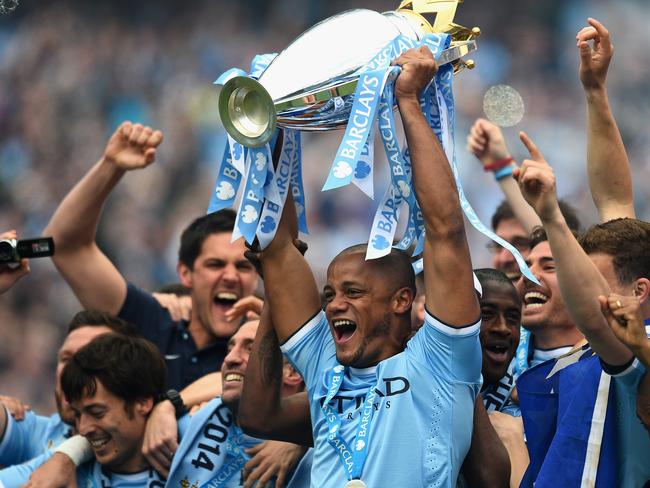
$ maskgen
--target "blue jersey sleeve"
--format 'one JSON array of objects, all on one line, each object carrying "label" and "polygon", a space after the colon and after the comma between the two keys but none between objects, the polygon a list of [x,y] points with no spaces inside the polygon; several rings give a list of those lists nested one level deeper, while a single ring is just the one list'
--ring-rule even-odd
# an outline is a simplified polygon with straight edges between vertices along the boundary
[{"label": "blue jersey sleeve", "polygon": [[324,312],[320,311],[282,345],[281,350],[302,376],[308,388],[312,388],[322,379],[324,369],[333,364],[336,354],[334,344]]},{"label": "blue jersey sleeve", "polygon": [[417,361],[427,365],[435,375],[453,382],[476,384],[481,384],[482,355],[479,339],[480,321],[462,328],[451,327],[426,312],[424,325],[408,343],[407,348]]},{"label": "blue jersey sleeve", "polygon": [[613,374],[612,376],[616,384],[617,392],[626,396],[632,397],[635,401],[637,395],[639,383],[646,372],[646,369],[642,363],[636,358],[634,358],[632,364],[624,371],[618,374]]},{"label": "blue jersey sleeve", "polygon": [[159,343],[161,328],[167,324],[173,324],[169,312],[150,294],[138,288],[131,283],[128,282],[126,300],[117,316],[134,324],[138,333],[157,344]]},{"label": "blue jersey sleeve", "polygon": [[24,420],[18,422],[7,411],[7,424],[5,432],[0,444],[0,466],[10,466],[27,461],[43,453],[44,447],[44,440],[46,436],[46,431],[49,425],[50,418],[39,416],[30,411],[26,413]]},{"label": "blue jersey sleeve", "polygon": [[48,451],[22,464],[17,464],[7,468],[0,470],[0,488],[18,488],[28,482],[30,475],[48,459],[52,453]]}]

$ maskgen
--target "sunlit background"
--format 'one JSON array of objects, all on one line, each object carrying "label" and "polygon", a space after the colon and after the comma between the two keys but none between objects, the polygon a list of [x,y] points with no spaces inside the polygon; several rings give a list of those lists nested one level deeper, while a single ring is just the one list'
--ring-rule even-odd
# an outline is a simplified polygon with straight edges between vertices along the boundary
[{"label": "sunlit background", "polygon": [[[398,1],[287,0],[193,1],[75,1],[21,0],[15,12],[0,17],[0,230],[15,228],[24,238],[39,236],[62,197],[99,158],[110,134],[121,121],[129,119],[159,128],[166,134],[156,165],[125,177],[106,206],[97,239],[127,279],[150,291],[176,280],[175,267],[178,238],[185,225],[205,211],[223,149],[224,136],[217,119],[216,99],[212,81],[233,65],[246,68],[254,54],[279,51],[315,22],[347,9],[362,7],[383,11],[397,8]],[[617,50],[608,81],[612,103],[633,166],[637,212],[641,218],[650,219],[650,75],[650,28],[650,7],[645,0],[542,0],[465,0],[455,21],[482,29],[475,70],[462,73],[456,80],[457,142],[462,179],[471,202],[486,223],[502,196],[493,180],[465,150],[465,136],[474,119],[482,115],[482,97],[490,86],[506,82],[520,92],[527,108],[522,124],[504,131],[513,153],[519,161],[525,156],[516,131],[525,129],[536,141],[558,173],[560,195],[576,206],[585,225],[594,224],[596,216],[587,185],[585,166],[586,145],[585,104],[577,75],[578,55],[574,36],[592,15],[609,27]],[[32,260],[32,273],[0,300],[0,394],[14,395],[34,405],[41,413],[52,413],[55,354],[67,322],[80,306],[48,259]],[[341,131],[304,137],[303,159],[310,230],[308,257],[321,278],[329,260],[345,246],[366,240],[376,204],[354,187],[321,194],[320,190],[342,135]],[[486,241],[479,233],[469,232],[475,266],[489,265]],[[386,164],[378,147],[376,193],[383,194],[386,180]]]}]

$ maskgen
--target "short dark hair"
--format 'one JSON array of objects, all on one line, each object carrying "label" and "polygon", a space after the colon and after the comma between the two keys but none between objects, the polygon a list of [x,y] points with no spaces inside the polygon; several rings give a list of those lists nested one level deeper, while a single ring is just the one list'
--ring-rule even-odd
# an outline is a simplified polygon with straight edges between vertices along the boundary
[{"label": "short dark hair", "polygon": [[122,399],[130,406],[137,399],[159,396],[164,390],[166,385],[166,366],[161,354],[155,345],[143,338],[127,336],[115,333],[109,333],[98,336],[78,351],[65,366],[61,379],[62,389],[68,401],[77,401],[84,396],[92,396],[97,392],[97,380],[115,396]]},{"label": "short dark hair", "polygon": [[474,270],[474,272],[481,286],[485,286],[489,282],[505,283],[513,287],[512,280],[508,278],[506,274],[499,270],[491,268],[482,268]]},{"label": "short dark hair", "polygon": [[[380,265],[385,275],[394,286],[396,290],[407,287],[411,290],[414,300],[417,295],[417,290],[414,271],[411,263],[411,259],[407,252],[391,247],[391,251],[388,255],[369,261],[370,264]],[[343,255],[367,251],[367,244],[358,244],[347,248],[342,251],[334,258],[333,262],[338,258]]]},{"label": "short dark hair", "polygon": [[[559,200],[559,204],[560,210],[566,221],[569,228],[575,232],[579,232],[581,228],[581,223],[575,208],[563,200]],[[495,232],[500,223],[504,220],[512,219],[516,219],[515,215],[510,205],[507,200],[503,200],[497,208],[491,219],[492,228]]]},{"label": "short dark hair", "polygon": [[135,326],[131,323],[107,313],[96,310],[82,310],[76,314],[68,324],[67,335],[75,330],[85,326],[98,327],[102,326],[107,327],[118,333],[129,336],[133,336],[137,335]]},{"label": "short dark hair", "polygon": [[621,218],[592,226],[579,239],[580,245],[587,254],[602,253],[612,256],[614,269],[619,283],[628,284],[641,277],[650,279],[650,223],[635,219],[627,218]]},{"label": "short dark hair", "polygon": [[182,233],[179,251],[179,261],[191,269],[193,269],[194,262],[199,255],[204,241],[209,236],[213,234],[226,233],[232,233],[236,218],[236,212],[231,209],[224,209],[195,219]]}]

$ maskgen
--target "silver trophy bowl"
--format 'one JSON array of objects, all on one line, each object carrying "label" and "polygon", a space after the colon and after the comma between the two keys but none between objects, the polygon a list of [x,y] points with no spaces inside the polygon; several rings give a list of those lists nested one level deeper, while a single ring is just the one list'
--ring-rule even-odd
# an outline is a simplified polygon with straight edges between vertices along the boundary
[{"label": "silver trophy bowl", "polygon": [[326,19],[306,31],[277,56],[257,80],[243,76],[234,77],[224,84],[219,93],[219,114],[224,128],[237,141],[247,147],[258,147],[268,143],[277,127],[290,128],[307,131],[333,130],[345,127],[349,118],[360,70],[399,34],[419,42],[427,34],[434,32],[450,33],[453,40],[450,48],[442,52],[438,60],[439,65],[454,63],[455,72],[473,67],[473,63],[462,58],[477,48],[475,39],[481,33],[478,28],[470,29],[451,23],[448,15],[442,20],[440,12],[433,26],[415,10],[402,9],[382,13],[364,9],[350,10]]}]

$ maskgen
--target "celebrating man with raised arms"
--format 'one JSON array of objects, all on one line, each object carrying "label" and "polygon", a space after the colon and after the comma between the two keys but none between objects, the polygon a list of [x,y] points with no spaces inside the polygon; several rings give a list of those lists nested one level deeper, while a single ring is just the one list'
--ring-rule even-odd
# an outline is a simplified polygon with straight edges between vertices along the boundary
[{"label": "celebrating man with raised arms", "polygon": [[438,69],[430,52],[423,48],[405,53],[395,62],[403,68],[396,82],[396,93],[411,153],[414,182],[427,230],[424,250],[427,322],[403,349],[411,330],[410,311],[415,292],[414,274],[407,254],[396,250],[382,258],[365,262],[366,246],[355,246],[340,253],[329,266],[325,291],[327,306],[323,315],[314,276],[305,260],[292,243],[296,225],[291,203],[287,204],[275,239],[261,255],[267,295],[278,337],[284,352],[302,374],[308,387],[315,447],[311,486],[326,487],[360,486],[455,486],[458,472],[470,444],[474,402],[480,386],[479,305],[472,281],[472,269],[459,200],[449,162],[420,109],[419,95]]}]

